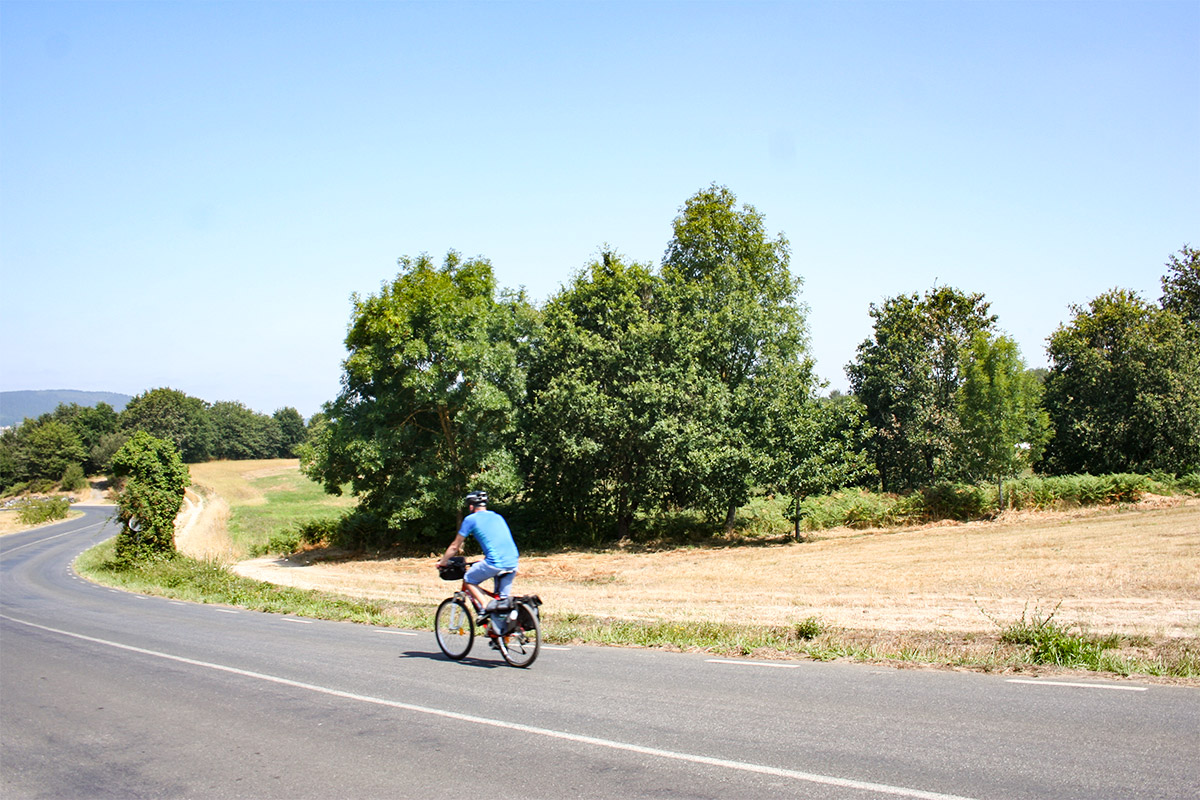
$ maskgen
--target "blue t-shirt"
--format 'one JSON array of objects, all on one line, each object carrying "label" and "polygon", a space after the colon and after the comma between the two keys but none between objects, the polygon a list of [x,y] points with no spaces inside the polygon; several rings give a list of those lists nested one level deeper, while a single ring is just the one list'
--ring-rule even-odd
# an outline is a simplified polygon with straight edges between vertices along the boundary
[{"label": "blue t-shirt", "polygon": [[486,563],[500,569],[515,569],[518,564],[518,552],[510,530],[504,518],[497,513],[486,509],[478,511],[467,516],[460,527],[459,534],[465,537],[474,536],[484,551]]}]

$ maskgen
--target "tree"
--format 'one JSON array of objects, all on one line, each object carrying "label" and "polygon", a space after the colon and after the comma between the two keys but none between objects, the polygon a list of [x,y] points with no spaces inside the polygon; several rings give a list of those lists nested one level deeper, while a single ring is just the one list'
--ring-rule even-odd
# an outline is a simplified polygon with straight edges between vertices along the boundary
[{"label": "tree", "polygon": [[281,458],[291,458],[297,455],[296,448],[306,440],[307,432],[303,417],[295,408],[285,407],[276,410],[272,416],[279,428],[280,440],[277,455]]},{"label": "tree", "polygon": [[483,488],[498,497],[511,496],[520,486],[513,455],[514,407],[524,396],[527,353],[534,322],[533,310],[522,295],[502,295],[498,300],[491,265],[484,259],[464,260],[452,250],[439,268],[425,255],[399,258],[400,273],[375,296],[355,297],[340,395],[324,407],[326,418],[314,431],[301,463],[305,473],[336,495],[349,483],[363,513],[376,516],[391,540],[434,541],[452,528],[467,488]]},{"label": "tree", "polygon": [[190,473],[173,444],[140,430],[133,433],[129,440],[112,457],[113,475],[124,482],[117,496],[117,516],[123,527],[116,540],[116,557],[119,562],[130,563],[151,558],[169,557],[175,553],[174,524],[182,504],[185,491],[190,482]]},{"label": "tree", "polygon": [[71,424],[88,454],[85,464],[86,470],[90,474],[103,470],[107,459],[98,461],[97,457],[104,458],[105,453],[102,443],[106,438],[116,433],[119,427],[119,415],[110,404],[101,402],[93,407],[81,407],[73,417]]},{"label": "tree", "polygon": [[208,404],[204,401],[187,395],[180,391],[168,388],[157,388],[132,398],[121,413],[121,429],[127,432],[142,430],[158,438],[164,439],[175,445],[185,462],[192,463],[206,461],[212,457],[213,441],[213,429],[208,414]]},{"label": "tree", "polygon": [[82,464],[87,457],[87,453],[75,432],[67,425],[52,418],[48,418],[34,424],[25,437],[24,446],[25,474],[30,478],[39,478],[58,481],[69,466]]},{"label": "tree", "polygon": [[1178,314],[1197,331],[1200,332],[1200,251],[1185,245],[1177,255],[1172,254],[1166,264],[1168,272],[1161,280],[1163,291],[1161,302],[1163,308]]},{"label": "tree", "polygon": [[806,395],[812,385],[811,362],[806,357],[805,311],[797,299],[802,281],[790,272],[790,249],[786,237],[768,238],[762,215],[749,204],[738,208],[736,198],[727,188],[714,185],[689,198],[674,221],[672,238],[664,256],[662,269],[672,307],[668,324],[674,336],[674,358],[695,361],[696,414],[705,436],[699,437],[687,463],[708,506],[723,513],[727,530],[733,524],[735,510],[748,500],[751,488],[769,471],[771,443],[763,438],[762,410],[781,385],[780,377],[788,373],[789,392],[798,382]]},{"label": "tree", "polygon": [[1179,315],[1146,302],[1129,290],[1114,289],[1092,300],[1088,307],[1072,306],[1073,318],[1050,335],[1051,370],[1046,382],[1044,402],[1054,429],[1041,469],[1054,473],[1185,472],[1200,468],[1200,343]]},{"label": "tree", "polygon": [[238,402],[222,401],[213,404],[207,411],[214,432],[212,454],[217,459],[238,460],[276,458],[281,446],[282,435],[278,422],[272,417],[254,412]]},{"label": "tree", "polygon": [[523,465],[529,477],[529,499],[554,526],[589,529],[595,539],[629,535],[636,512],[661,507],[668,496],[682,427],[681,413],[686,382],[680,375],[688,367],[667,357],[665,328],[659,308],[664,285],[645,265],[624,263],[615,253],[606,252],[544,306],[542,333],[528,374],[528,402],[521,417]]},{"label": "tree", "polygon": [[38,418],[38,422],[53,420],[69,427],[76,435],[85,452],[85,457],[79,462],[89,474],[101,471],[102,463],[98,463],[92,459],[92,452],[103,438],[115,432],[119,424],[119,416],[112,406],[101,401],[95,407],[81,406],[75,403],[59,404],[53,411]]},{"label": "tree", "polygon": [[825,494],[856,483],[876,474],[866,447],[872,431],[861,403],[853,396],[826,399],[807,397],[800,391],[775,395],[775,403],[765,416],[764,424],[776,428],[772,437],[780,444],[774,454],[769,487],[791,500],[794,539],[801,540],[801,503],[809,496]]},{"label": "tree", "polygon": [[870,314],[874,321],[874,336],[859,345],[856,360],[846,368],[853,392],[862,400],[874,431],[870,448],[885,491],[904,491],[959,476],[962,468],[954,445],[961,439],[956,398],[960,383],[960,354],[977,332],[990,330],[995,320],[981,294],[968,294],[949,287],[937,287],[921,296],[914,294],[890,298],[881,306],[871,305]]},{"label": "tree", "polygon": [[1003,507],[1003,479],[1014,475],[1039,460],[1049,433],[1049,417],[1041,406],[1042,387],[1036,375],[1027,370],[1015,342],[1004,336],[992,337],[980,330],[973,337],[969,348],[964,352],[960,371],[963,378],[958,397],[962,436],[961,454],[968,476],[995,479],[1000,489],[1000,506]]}]

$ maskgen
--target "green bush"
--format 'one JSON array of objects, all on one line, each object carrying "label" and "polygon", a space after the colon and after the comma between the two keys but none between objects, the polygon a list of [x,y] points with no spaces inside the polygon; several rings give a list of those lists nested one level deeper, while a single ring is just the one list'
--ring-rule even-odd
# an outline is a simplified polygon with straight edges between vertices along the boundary
[{"label": "green bush", "polygon": [[814,639],[820,636],[824,631],[824,625],[818,617],[811,616],[795,624],[794,630],[795,638],[801,641],[806,641]]},{"label": "green bush", "polygon": [[1145,476],[1133,474],[1120,474],[1099,476],[1081,475],[1037,477],[1032,476],[1005,483],[1006,506],[1020,510],[1031,509],[1044,510],[1093,505],[1107,505],[1138,502],[1151,488],[1166,487],[1162,483]]},{"label": "green bush", "polygon": [[118,517],[122,526],[116,540],[117,559],[130,563],[150,558],[169,558],[175,556],[174,523],[183,502],[184,492],[190,481],[189,469],[184,465],[174,444],[139,430],[112,456],[111,464],[114,476],[126,479],[117,499]]},{"label": "green bush", "polygon": [[946,519],[952,519],[962,521],[977,519],[991,512],[996,508],[994,492],[989,488],[957,483],[940,483],[922,490],[918,493],[922,501],[924,519],[931,521]]},{"label": "green bush", "polygon": [[1120,644],[1120,637],[1110,636],[1102,639],[1072,632],[1071,628],[1054,620],[1056,609],[1043,618],[1023,613],[1020,620],[1004,629],[1001,634],[1001,640],[1007,643],[1028,646],[1027,657],[1030,663],[1099,670],[1114,668],[1114,664],[1104,658],[1104,651]]},{"label": "green bush", "polygon": [[897,502],[895,498],[858,489],[847,489],[825,496],[808,498],[799,505],[804,529],[809,531],[833,528],[843,526],[857,528],[879,527],[894,523],[894,512]]},{"label": "green bush", "polygon": [[69,511],[69,502],[66,498],[56,497],[52,498],[37,498],[26,501],[18,508],[18,518],[22,524],[35,525],[66,518]]},{"label": "green bush", "polygon": [[1200,495],[1200,471],[1195,471],[1179,477],[1173,481],[1172,486],[1175,490],[1189,494]]},{"label": "green bush", "polygon": [[266,544],[251,548],[251,554],[256,556],[271,553],[286,555],[296,552],[303,545],[314,545],[337,541],[343,522],[342,518],[329,518],[325,519],[313,519],[302,522],[293,527],[271,533]]},{"label": "green bush", "polygon": [[81,490],[87,486],[86,480],[82,466],[78,464],[70,464],[64,471],[60,483],[63,490],[71,492]]}]

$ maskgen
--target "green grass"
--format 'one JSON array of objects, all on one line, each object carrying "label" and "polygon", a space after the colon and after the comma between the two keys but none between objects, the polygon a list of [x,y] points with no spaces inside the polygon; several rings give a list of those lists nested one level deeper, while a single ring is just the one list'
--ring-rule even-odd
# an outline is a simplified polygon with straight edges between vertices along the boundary
[{"label": "green grass", "polygon": [[114,541],[110,540],[84,552],[74,565],[80,574],[99,583],[139,593],[157,595],[190,602],[234,606],[257,611],[354,622],[373,625],[412,628],[432,628],[432,608],[352,598],[331,593],[280,586],[241,577],[219,563],[193,559],[182,555],[124,568],[115,561]]},{"label": "green grass", "polygon": [[[342,517],[354,501],[327,495],[321,486],[297,471],[247,480],[250,485],[264,493],[265,502],[254,504],[231,504],[228,530],[235,549],[248,555],[259,555],[269,552],[279,552],[287,537],[280,541],[280,536],[297,527],[302,522],[332,520]],[[278,541],[276,547],[270,546],[273,536]]]}]

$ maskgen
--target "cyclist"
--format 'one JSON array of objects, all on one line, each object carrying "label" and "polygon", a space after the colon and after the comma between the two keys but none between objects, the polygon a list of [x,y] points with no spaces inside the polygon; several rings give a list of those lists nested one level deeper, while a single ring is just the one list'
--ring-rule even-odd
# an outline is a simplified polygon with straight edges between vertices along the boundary
[{"label": "cyclist", "polygon": [[[485,609],[491,599],[478,587],[481,582],[496,577],[496,593],[501,598],[508,598],[517,569],[519,554],[507,522],[500,514],[487,509],[488,495],[483,491],[472,491],[465,498],[468,513],[465,517],[456,536],[437,565],[441,567],[448,565],[450,558],[459,554],[466,539],[473,536],[478,542],[484,554],[484,560],[476,563],[466,572],[464,579],[468,589]],[[503,626],[498,615],[492,615],[493,625],[498,631]]]}]

